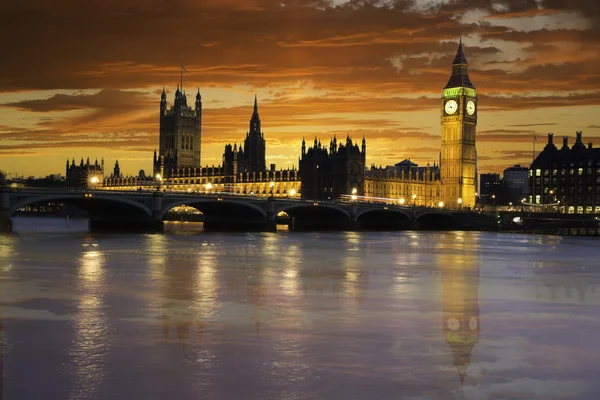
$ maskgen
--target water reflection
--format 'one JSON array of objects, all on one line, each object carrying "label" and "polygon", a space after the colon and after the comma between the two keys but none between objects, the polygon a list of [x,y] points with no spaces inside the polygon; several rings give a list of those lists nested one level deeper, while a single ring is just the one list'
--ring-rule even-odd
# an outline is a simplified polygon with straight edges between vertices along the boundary
[{"label": "water reflection", "polygon": [[543,300],[560,301],[560,302],[577,300],[582,303],[586,303],[586,294],[595,292],[595,286],[599,283],[594,281],[594,277],[590,273],[590,268],[585,265],[572,264],[567,266],[557,262],[533,262],[532,268],[536,282],[536,299]]},{"label": "water reflection", "polygon": [[471,356],[474,346],[478,343],[480,331],[479,298],[479,262],[475,254],[466,251],[463,242],[452,245],[452,253],[440,255],[440,267],[442,271],[443,302],[442,327],[446,343],[450,347],[453,358],[453,363],[457,370],[462,388],[464,384],[468,368],[471,362]]},{"label": "water reflection", "polygon": [[96,398],[99,384],[105,380],[105,358],[110,348],[110,333],[104,308],[104,298],[106,281],[105,260],[103,253],[95,247],[86,246],[79,259],[76,284],[77,294],[77,312],[73,319],[74,341],[70,351],[71,363],[69,367],[72,371],[74,380],[70,398],[74,399],[85,398]]}]

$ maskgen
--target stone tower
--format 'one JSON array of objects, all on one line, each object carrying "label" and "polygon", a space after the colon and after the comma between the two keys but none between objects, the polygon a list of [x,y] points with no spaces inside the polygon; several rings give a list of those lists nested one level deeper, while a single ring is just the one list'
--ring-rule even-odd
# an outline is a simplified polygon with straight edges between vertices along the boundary
[{"label": "stone tower", "polygon": [[[169,110],[167,107],[167,98],[164,89],[161,96],[160,107],[160,125],[159,154],[156,160],[163,160],[165,171],[181,168],[201,168],[201,140],[202,106],[201,96],[199,90],[197,94],[194,108],[188,106],[186,94],[178,87],[175,93],[174,105]],[[155,161],[154,171],[158,170],[157,166]]]},{"label": "stone tower", "polygon": [[468,75],[468,63],[465,57],[461,39],[452,67],[452,74],[443,91],[441,107],[441,114],[442,134],[440,175],[442,187],[442,200],[446,206],[454,208],[464,207],[471,208],[475,205],[476,189],[476,129],[478,108],[476,90]]}]

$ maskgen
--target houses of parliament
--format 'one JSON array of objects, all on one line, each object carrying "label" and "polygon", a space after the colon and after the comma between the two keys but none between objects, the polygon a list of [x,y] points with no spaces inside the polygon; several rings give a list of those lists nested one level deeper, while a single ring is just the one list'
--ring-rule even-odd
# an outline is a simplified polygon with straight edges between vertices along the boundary
[{"label": "houses of parliament", "polygon": [[201,166],[202,112],[202,99],[199,89],[195,97],[194,107],[188,106],[186,92],[178,86],[173,104],[169,109],[165,91],[161,94],[160,109],[159,149],[154,153],[152,177],[141,173],[136,177],[124,178],[117,163],[112,175],[106,177],[102,168],[101,184],[107,189],[140,188],[155,188],[159,185],[162,190],[191,191],[201,193],[226,193],[256,196],[291,197],[314,200],[334,200],[351,195],[359,199],[428,207],[471,208],[475,205],[476,189],[476,156],[477,94],[468,74],[468,64],[461,41],[452,65],[450,78],[444,88],[440,104],[442,135],[439,163],[420,166],[408,159],[387,167],[366,166],[367,140],[354,141],[349,135],[345,139],[333,137],[327,145],[315,138],[311,146],[302,140],[298,169],[277,169],[274,164],[266,165],[266,137],[262,130],[258,101],[255,96],[247,133],[243,143],[225,144],[221,166]]}]

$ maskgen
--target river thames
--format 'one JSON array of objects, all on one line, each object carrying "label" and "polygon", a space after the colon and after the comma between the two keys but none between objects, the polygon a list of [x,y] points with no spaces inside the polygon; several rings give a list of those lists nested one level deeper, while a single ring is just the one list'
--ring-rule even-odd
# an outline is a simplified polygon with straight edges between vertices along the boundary
[{"label": "river thames", "polygon": [[597,239],[467,232],[327,233],[299,233],[289,232],[236,234],[173,231],[162,234],[17,233],[0,235],[1,400],[24,399],[383,399],[599,399],[600,249]]}]

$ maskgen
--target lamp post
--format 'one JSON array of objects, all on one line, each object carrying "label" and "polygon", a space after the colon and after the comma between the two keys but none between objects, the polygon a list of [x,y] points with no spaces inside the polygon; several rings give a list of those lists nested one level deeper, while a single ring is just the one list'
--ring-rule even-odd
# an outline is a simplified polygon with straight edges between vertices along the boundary
[{"label": "lamp post", "polygon": [[416,207],[416,200],[417,196],[418,195],[414,194],[412,196],[413,203],[413,207]]},{"label": "lamp post", "polygon": [[273,189],[275,185],[275,183],[276,182],[272,181],[269,183],[270,191],[270,197],[273,197]]},{"label": "lamp post", "polygon": [[157,191],[159,191],[161,189],[162,177],[160,174],[156,174],[155,176],[157,183]]},{"label": "lamp post", "polygon": [[291,189],[289,192],[289,196],[292,197],[294,197],[296,195],[296,191],[295,189]]},{"label": "lamp post", "polygon": [[205,193],[208,194],[212,188],[212,185],[209,181],[205,186]]},{"label": "lamp post", "polygon": [[440,208],[443,208],[444,206],[444,202],[442,201],[441,200],[438,204],[439,209]]},{"label": "lamp post", "polygon": [[463,209],[462,208],[462,198],[458,198],[457,203],[458,201],[459,210]]},{"label": "lamp post", "polygon": [[406,204],[405,203],[405,199],[404,198],[400,198],[399,200],[399,204],[402,205]]}]

